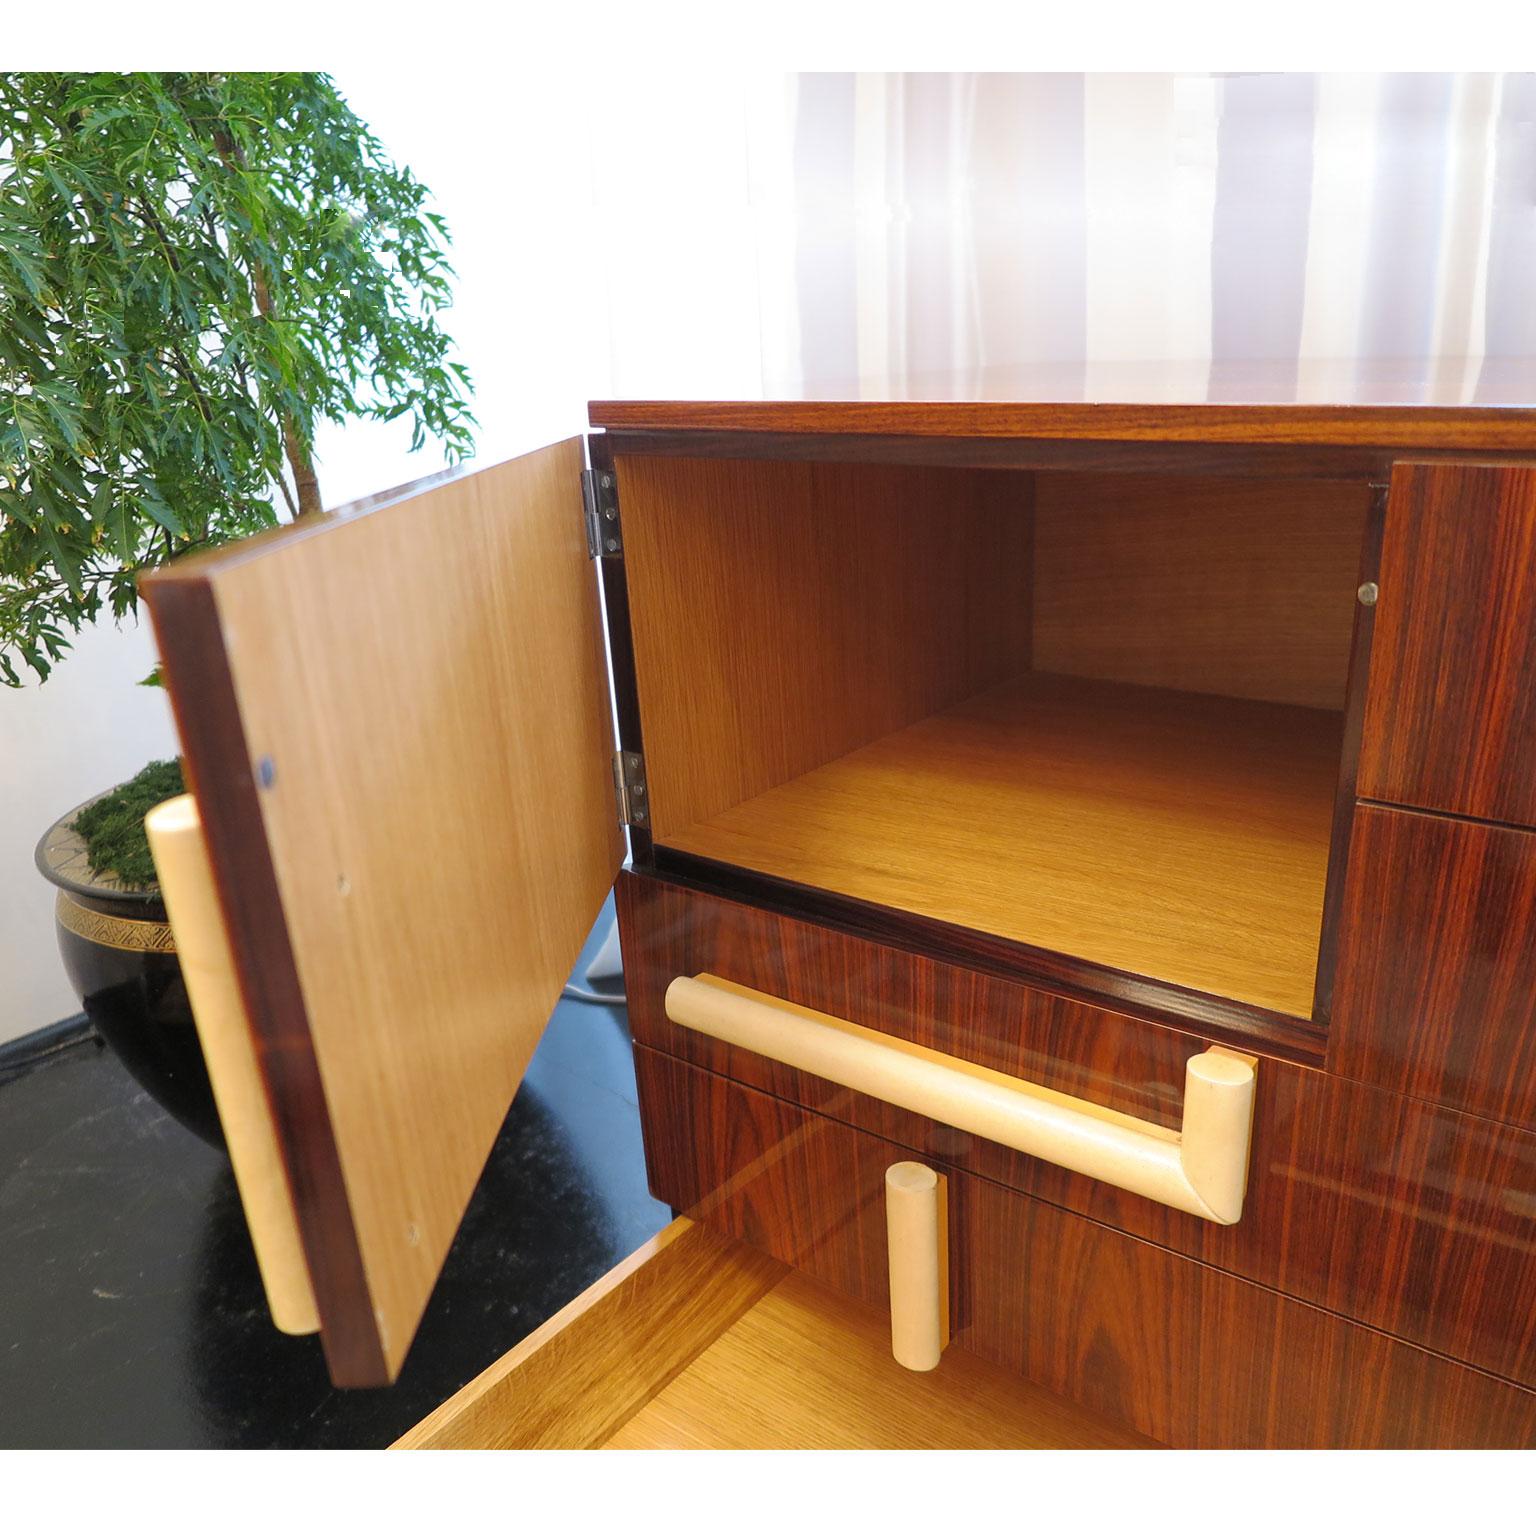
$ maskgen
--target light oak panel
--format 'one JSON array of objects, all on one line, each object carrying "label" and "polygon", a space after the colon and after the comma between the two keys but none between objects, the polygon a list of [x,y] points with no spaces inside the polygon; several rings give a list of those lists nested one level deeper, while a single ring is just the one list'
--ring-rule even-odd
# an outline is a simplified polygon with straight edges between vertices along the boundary
[{"label": "light oak panel", "polygon": [[1028,476],[928,468],[619,456],[617,466],[630,610],[654,836],[664,838],[1028,668]]},{"label": "light oak panel", "polygon": [[853,1301],[802,1275],[792,1272],[615,1433],[607,1445],[627,1449],[1118,1449],[1150,1447],[1155,1443],[960,1349],[948,1350],[934,1370],[915,1374],[892,1359],[889,1318],[883,1309]]},{"label": "light oak panel", "polygon": [[1344,708],[1360,554],[1371,492],[1365,483],[1088,474],[1039,474],[1035,494],[1034,662],[1038,670],[1337,710]]},{"label": "light oak panel", "polygon": [[148,586],[184,744],[288,1166],[333,1375],[347,1385],[379,1384],[397,1372],[489,1149],[574,959],[623,857],[609,774],[612,741],[595,582],[578,508],[582,445],[577,440],[362,508],[357,515],[317,519],[181,564]]},{"label": "light oak panel", "polygon": [[415,1449],[585,1449],[599,1446],[785,1276],[786,1266],[764,1253],[680,1218],[638,1249],[402,1437],[396,1447]]},{"label": "light oak panel", "polygon": [[1342,726],[1338,713],[1075,679],[1031,676],[992,690],[666,839],[674,848],[1303,1018],[1311,1008]]}]

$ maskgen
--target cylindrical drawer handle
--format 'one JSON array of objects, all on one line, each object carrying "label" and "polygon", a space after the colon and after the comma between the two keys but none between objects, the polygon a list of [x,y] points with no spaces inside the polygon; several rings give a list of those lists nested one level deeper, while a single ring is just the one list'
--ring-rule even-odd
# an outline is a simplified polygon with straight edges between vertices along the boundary
[{"label": "cylindrical drawer handle", "polygon": [[703,974],[676,978],[666,991],[665,1010],[672,1022],[927,1117],[1222,1225],[1240,1220],[1247,1177],[1256,1075],[1254,1058],[1213,1047],[1187,1061],[1182,1128],[1177,1132],[975,1064]]},{"label": "cylindrical drawer handle", "polygon": [[291,1334],[315,1333],[320,1325],[287,1178],[257,1058],[256,1046],[242,1001],[196,803],[190,793],[165,802],[148,812],[145,825],[183,976],[271,1314],[278,1329]]},{"label": "cylindrical drawer handle", "polygon": [[890,1302],[893,1357],[911,1371],[929,1371],[937,1366],[948,1340],[947,1188],[944,1177],[922,1163],[904,1160],[888,1167],[885,1178]]}]

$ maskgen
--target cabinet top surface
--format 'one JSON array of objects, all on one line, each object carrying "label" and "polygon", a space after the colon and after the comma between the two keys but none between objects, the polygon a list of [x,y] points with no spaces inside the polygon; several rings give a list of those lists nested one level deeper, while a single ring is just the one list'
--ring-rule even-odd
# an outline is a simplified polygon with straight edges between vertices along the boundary
[{"label": "cabinet top surface", "polygon": [[755,398],[630,399],[593,401],[588,409],[591,426],[610,430],[772,432],[862,435],[926,435],[1144,441],[1329,444],[1515,453],[1536,453],[1536,357],[1428,357],[1405,359],[1276,360],[1272,362],[1052,362],[867,378],[807,379],[781,392],[766,385]]}]

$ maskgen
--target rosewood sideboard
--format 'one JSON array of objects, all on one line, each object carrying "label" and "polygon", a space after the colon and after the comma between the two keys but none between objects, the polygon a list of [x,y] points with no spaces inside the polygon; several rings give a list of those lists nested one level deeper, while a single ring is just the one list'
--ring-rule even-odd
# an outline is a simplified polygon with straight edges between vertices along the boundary
[{"label": "rosewood sideboard", "polygon": [[[615,879],[650,1187],[694,1224],[603,1290],[604,1307],[641,1294],[627,1366],[583,1374],[577,1342],[491,1375],[497,1429],[472,1402],[417,1438],[432,1443],[596,1443],[718,1337],[722,1322],[635,1366],[706,1295],[737,1320],[773,1285],[805,1285],[874,1316],[889,1302],[886,1169],[915,1160],[941,1176],[947,1362],[1052,1395],[1086,1442],[1211,1446],[1523,1446],[1536,1443],[1536,411],[1501,406],[1058,403],[1013,399],[594,404],[592,434],[489,469],[453,474],[177,563],[145,580],[198,814],[214,916],[199,1011],[238,1020],[209,1056],[274,1307],[295,1328],[318,1326],[338,1384],[384,1384],[397,1373],[471,1190],[582,939]],[[1128,1135],[1147,1156],[1189,1160],[1191,1060],[1220,1058],[1250,1094],[1231,1202],[1170,1201],[1025,1137],[1014,1143],[776,1045],[772,1019],[945,1073],[1087,1116],[1077,1140]],[[518,1439],[519,1394],[541,1371],[613,1400],[576,1439]],[[767,1032],[751,1040],[698,1027],[686,1005],[692,983],[747,1002]],[[982,1432],[930,1403],[956,1444]]]}]

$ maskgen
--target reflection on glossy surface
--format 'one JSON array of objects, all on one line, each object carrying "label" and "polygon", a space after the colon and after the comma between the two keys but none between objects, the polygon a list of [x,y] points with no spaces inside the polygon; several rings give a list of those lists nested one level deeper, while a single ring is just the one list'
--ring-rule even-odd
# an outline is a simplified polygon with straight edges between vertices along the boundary
[{"label": "reflection on glossy surface", "polygon": [[[756,1226],[727,1228],[853,1292],[883,1253],[882,1236],[870,1237],[855,1270],[816,1267],[845,1261],[822,1242],[846,1216],[834,1192],[877,1187],[848,1177],[830,1151],[848,1127],[985,1182],[1018,1191],[1201,1263],[1525,1385],[1536,1385],[1536,1233],[1527,1214],[1536,1198],[1536,1134],[1276,1059],[1262,1060],[1244,1215],[1236,1226],[1213,1225],[748,1053],[670,1023],[664,997],[674,978],[703,972],[1142,1119],[1177,1124],[1178,1085],[1199,1042],[1195,1036],[653,878],[626,874],[618,887],[626,923],[631,1018],[648,1089],[647,1123],[658,1190],[681,1208],[733,1202]],[[789,1105],[816,1112],[810,1121],[795,1117]]]},{"label": "reflection on glossy surface", "polygon": [[[1536,403],[1536,211],[1529,193],[1536,173],[1536,74],[1310,75],[802,74],[748,114],[752,251],[734,253],[756,276],[738,288],[756,313],[691,314],[689,398],[1476,404]],[[615,398],[676,398],[677,360],[615,348]],[[759,392],[742,390],[753,369],[746,341],[756,340]]]},{"label": "reflection on glossy surface", "polygon": [[317,1338],[286,1338],[272,1327],[228,1162],[191,1136],[140,1090],[113,1056],[87,1041],[0,1088],[0,1446],[384,1446],[666,1223],[670,1213],[646,1191],[629,1042],[621,1012],[562,1002],[501,1133],[399,1381],[387,1390],[345,1392],[331,1387]]}]

